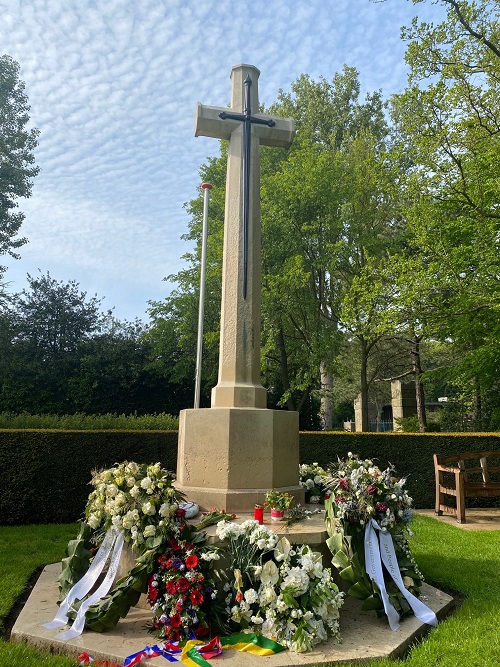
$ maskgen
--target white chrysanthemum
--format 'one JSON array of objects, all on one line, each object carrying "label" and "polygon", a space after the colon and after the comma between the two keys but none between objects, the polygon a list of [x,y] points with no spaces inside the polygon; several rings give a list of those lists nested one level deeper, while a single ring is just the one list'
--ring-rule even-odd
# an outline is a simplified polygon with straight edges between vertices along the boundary
[{"label": "white chrysanthemum", "polygon": [[252,616],[251,618],[252,624],[253,622],[256,626],[257,625],[263,624],[264,621],[265,620],[260,617],[256,616]]},{"label": "white chrysanthemum", "polygon": [[96,514],[91,514],[88,519],[87,522],[91,527],[91,528],[96,529],[98,528],[101,522],[101,521],[100,517]]},{"label": "white chrysanthemum", "polygon": [[140,488],[137,486],[133,486],[130,490],[130,494],[132,497],[132,498],[136,499],[139,497],[140,493]]},{"label": "white chrysanthemum", "polygon": [[134,486],[136,482],[136,481],[135,477],[131,476],[128,476],[125,481],[126,481],[127,486],[130,488]]}]

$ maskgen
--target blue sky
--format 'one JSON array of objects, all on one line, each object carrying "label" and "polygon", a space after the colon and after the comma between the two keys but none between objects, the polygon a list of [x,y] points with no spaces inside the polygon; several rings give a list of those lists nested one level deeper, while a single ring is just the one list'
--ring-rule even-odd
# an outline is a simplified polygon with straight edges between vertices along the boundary
[{"label": "blue sky", "polygon": [[112,308],[119,319],[146,318],[147,301],[163,299],[173,287],[162,279],[183,267],[182,256],[190,247],[180,239],[189,222],[183,204],[196,196],[200,182],[198,169],[208,156],[218,153],[217,140],[194,136],[193,130],[196,102],[223,107],[230,101],[230,67],[243,62],[260,68],[259,90],[261,102],[268,105],[302,73],[331,80],[345,63],[358,69],[363,92],[381,89],[386,97],[405,88],[404,46],[399,31],[417,12],[422,18],[438,20],[443,12],[429,2],[414,6],[410,0],[379,1],[357,0],[0,0],[0,49],[19,62],[31,107],[32,122],[41,132],[36,158],[42,172],[35,180],[32,197],[19,203],[26,216],[22,232],[29,240],[18,261],[2,258],[11,292],[24,288],[26,273],[49,272],[56,280],[76,280],[84,291],[104,298],[103,307]]}]

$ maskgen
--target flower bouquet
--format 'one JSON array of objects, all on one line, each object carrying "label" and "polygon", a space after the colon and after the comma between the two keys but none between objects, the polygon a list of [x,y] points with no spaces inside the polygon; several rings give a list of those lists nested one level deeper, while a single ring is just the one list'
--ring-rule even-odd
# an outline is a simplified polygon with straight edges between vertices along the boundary
[{"label": "flower bouquet", "polygon": [[331,578],[331,571],[322,567],[320,554],[314,554],[308,546],[292,546],[286,538],[279,539],[273,531],[255,521],[246,521],[240,525],[233,523],[217,524],[217,536],[226,541],[230,564],[230,580],[226,585],[226,610],[234,625],[245,632],[253,632],[273,639],[297,652],[305,651],[329,637],[339,637],[339,609],[343,601],[342,595]]},{"label": "flower bouquet", "polygon": [[[332,562],[338,569],[340,576],[349,583],[348,594],[363,601],[362,609],[373,610],[379,617],[388,614],[391,627],[396,626],[398,618],[413,613],[412,602],[414,595],[418,596],[423,578],[411,554],[405,534],[412,534],[407,525],[412,518],[411,499],[404,487],[405,479],[398,480],[392,466],[382,471],[370,460],[361,460],[350,452],[347,459],[332,465],[328,485],[332,492],[332,497],[325,501],[326,524],[329,535],[327,543],[333,555]],[[381,566],[381,557],[385,567]],[[392,563],[386,559],[392,558]],[[393,576],[389,576],[391,569]]]},{"label": "flower bouquet", "polygon": [[311,464],[301,464],[299,467],[299,483],[305,490],[305,499],[307,503],[319,503],[323,502],[326,493],[328,493],[326,484],[328,477],[328,473],[317,463],[313,463]]},{"label": "flower bouquet", "polygon": [[[126,616],[130,607],[137,603],[141,593],[146,591],[148,575],[152,567],[155,553],[168,538],[181,535],[183,527],[176,516],[178,505],[183,497],[172,485],[173,475],[162,468],[159,463],[152,465],[124,462],[106,470],[94,471],[91,482],[94,489],[90,494],[78,537],[68,545],[68,557],[63,560],[63,570],[59,578],[59,586],[61,606],[65,611],[64,619],[74,619],[73,627],[62,638],[67,640],[86,627],[98,632],[114,628],[120,617]],[[137,556],[134,565],[127,576],[114,583],[124,541],[134,548]],[[105,576],[99,587],[100,597],[94,602],[95,594],[90,595],[92,585],[97,581],[101,573]],[[73,605],[77,582],[85,578],[85,584],[79,584],[78,597],[83,602]]]},{"label": "flower bouquet", "polygon": [[208,620],[212,607],[216,604],[217,592],[210,570],[213,562],[220,559],[217,549],[204,548],[194,544],[172,538],[168,542],[167,548],[156,558],[155,571],[149,576],[147,599],[153,611],[154,616],[150,631],[160,638],[168,641],[206,637],[211,632]]},{"label": "flower bouquet", "polygon": [[89,496],[85,512],[87,522],[93,530],[101,530],[102,534],[113,526],[120,530],[125,540],[140,553],[157,546],[165,540],[171,529],[171,525],[179,504],[183,497],[172,485],[173,475],[162,468],[159,463],[153,465],[139,464],[132,462],[124,462],[110,469],[94,472],[90,483],[95,489]]}]

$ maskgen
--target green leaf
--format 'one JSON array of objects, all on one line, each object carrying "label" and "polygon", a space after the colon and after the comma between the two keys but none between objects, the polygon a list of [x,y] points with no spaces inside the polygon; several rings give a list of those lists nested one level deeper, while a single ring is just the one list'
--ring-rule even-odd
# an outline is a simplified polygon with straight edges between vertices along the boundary
[{"label": "green leaf", "polygon": [[364,600],[369,597],[372,593],[372,589],[369,589],[366,585],[361,582],[357,582],[348,590],[348,594],[355,598],[360,600]]},{"label": "green leaf", "polygon": [[383,609],[383,603],[379,596],[371,595],[365,599],[361,607],[365,611],[373,611]]}]

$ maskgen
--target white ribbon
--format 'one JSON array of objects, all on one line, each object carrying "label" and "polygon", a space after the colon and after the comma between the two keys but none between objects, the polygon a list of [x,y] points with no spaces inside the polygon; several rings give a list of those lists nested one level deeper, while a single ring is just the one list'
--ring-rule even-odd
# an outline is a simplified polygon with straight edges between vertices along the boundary
[{"label": "white ribbon", "polygon": [[106,595],[111,587],[116,575],[123,545],[123,537],[116,528],[112,527],[107,533],[88,571],[71,589],[62,603],[53,621],[42,626],[49,629],[61,627],[68,623],[68,613],[74,601],[82,599],[88,594],[97,581],[110,557],[111,559],[106,576],[96,591],[86,600],[81,604],[76,617],[70,629],[56,636],[57,639],[67,641],[81,634],[85,624],[85,614],[89,606],[93,604]]},{"label": "white ribbon", "polygon": [[382,561],[387,570],[412,609],[416,617],[423,622],[430,625],[436,626],[438,621],[435,613],[420,600],[406,589],[403,582],[397,559],[391,534],[387,531],[383,532],[378,523],[372,519],[367,525],[365,531],[365,556],[366,570],[371,579],[375,581],[379,589],[391,629],[396,631],[399,627],[399,614],[389,601],[389,596],[386,590],[382,567]]}]

